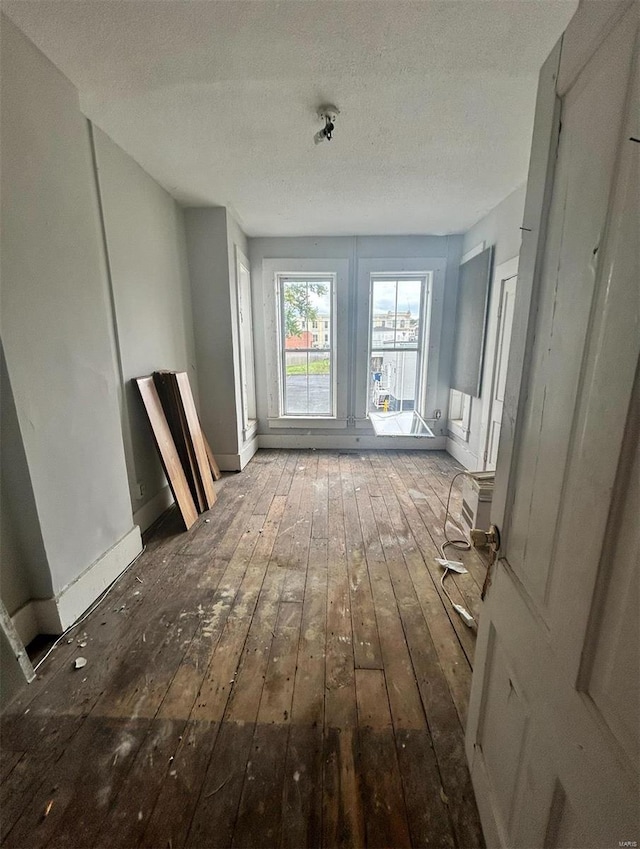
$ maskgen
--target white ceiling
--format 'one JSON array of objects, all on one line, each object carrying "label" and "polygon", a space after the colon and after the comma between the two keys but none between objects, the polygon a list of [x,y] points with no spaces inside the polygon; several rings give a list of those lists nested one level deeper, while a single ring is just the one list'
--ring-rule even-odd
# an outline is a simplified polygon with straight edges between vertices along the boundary
[{"label": "white ceiling", "polygon": [[[133,0],[3,0],[3,10],[80,90],[82,110],[184,205],[229,205],[249,235],[444,233],[464,231],[526,179],[538,70],[577,7],[577,0],[269,0]],[[320,127],[315,108],[327,100],[341,109],[333,141],[314,146],[313,135]]]}]

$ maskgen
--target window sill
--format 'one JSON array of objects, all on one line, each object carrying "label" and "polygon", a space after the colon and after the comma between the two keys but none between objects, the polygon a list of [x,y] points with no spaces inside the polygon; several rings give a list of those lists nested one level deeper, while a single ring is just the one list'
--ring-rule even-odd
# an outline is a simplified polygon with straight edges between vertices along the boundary
[{"label": "window sill", "polygon": [[447,423],[447,430],[454,435],[466,442],[468,441],[469,437],[469,429],[463,426],[463,420],[453,420],[449,419]]},{"label": "window sill", "polygon": [[314,428],[346,428],[347,424],[346,418],[338,418],[329,416],[325,417],[307,417],[284,416],[278,417],[268,418],[269,428],[307,429]]}]

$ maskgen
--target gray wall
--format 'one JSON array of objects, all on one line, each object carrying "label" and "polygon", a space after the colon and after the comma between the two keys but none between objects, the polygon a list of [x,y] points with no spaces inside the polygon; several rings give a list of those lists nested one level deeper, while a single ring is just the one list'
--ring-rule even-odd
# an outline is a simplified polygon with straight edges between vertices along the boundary
[{"label": "gray wall", "polygon": [[487,247],[494,244],[494,265],[498,265],[519,254],[522,234],[520,230],[522,223],[526,190],[526,183],[523,183],[464,234],[463,245],[463,255],[477,246],[480,242],[485,241]]},{"label": "gray wall", "polygon": [[6,18],[2,18],[2,88],[2,315],[1,332],[19,427],[54,593],[60,591],[133,528],[119,415],[117,369],[111,338],[109,301],[87,124],[79,110],[77,90]]},{"label": "gray wall", "polygon": [[30,475],[25,454],[3,350],[0,345],[0,432],[2,439],[0,458],[0,595],[10,616],[31,598],[49,598],[54,594],[33,494]]},{"label": "gray wall", "polygon": [[[132,379],[159,369],[187,371],[197,398],[197,384],[190,288],[187,268],[183,213],[172,197],[102,131],[94,127],[96,162],[104,222],[115,317],[115,335],[124,390],[122,394],[122,425],[131,500],[135,512],[152,501],[167,484],[156,450],[137,388]],[[138,484],[142,484],[144,494],[139,498]],[[156,518],[152,512],[147,519]]]},{"label": "gray wall", "polygon": [[[463,255],[484,241],[486,247],[494,246],[493,268],[514,257],[519,254],[522,234],[520,230],[523,218],[526,187],[526,182],[513,192],[464,234],[463,247]],[[469,439],[466,443],[455,434],[449,433],[449,438],[460,446],[469,454],[465,462],[471,469],[479,468],[481,460],[480,434],[483,405],[487,399],[483,398],[472,398]]]},{"label": "gray wall", "polygon": [[[254,335],[256,359],[257,409],[260,435],[283,436],[283,428],[269,428],[267,405],[267,377],[265,352],[268,344],[273,344],[266,337],[267,320],[263,305],[265,287],[273,284],[263,274],[263,260],[268,259],[285,258],[316,259],[345,259],[349,260],[350,320],[350,338],[355,334],[355,295],[358,279],[358,261],[362,259],[427,257],[447,259],[439,364],[435,407],[441,409],[446,416],[448,394],[458,269],[461,254],[462,236],[367,236],[354,237],[253,238],[249,240],[252,279]],[[354,435],[354,429],[344,430],[313,428],[313,436]]]},{"label": "gray wall", "polygon": [[235,243],[247,253],[246,238],[237,223],[224,207],[185,209],[185,220],[189,269],[192,297],[196,354],[203,429],[222,468],[234,469],[241,449],[241,406],[238,361],[236,301],[235,294]]}]

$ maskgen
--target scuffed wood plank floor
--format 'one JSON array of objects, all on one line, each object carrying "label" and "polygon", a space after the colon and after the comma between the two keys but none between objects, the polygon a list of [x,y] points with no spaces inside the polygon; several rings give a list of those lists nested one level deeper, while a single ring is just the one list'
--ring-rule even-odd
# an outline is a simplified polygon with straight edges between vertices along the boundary
[{"label": "scuffed wood plank floor", "polygon": [[[145,552],[102,603],[44,663],[35,682],[11,704],[2,721],[1,835],[4,846],[16,849],[113,847],[207,847],[481,847],[483,843],[463,747],[475,636],[448,607],[439,584],[438,554],[449,484],[459,467],[444,452],[283,452],[261,450],[241,475],[226,476],[218,485],[218,502],[187,535],[178,532],[177,515],[169,513],[149,540]],[[476,612],[485,567],[475,551],[459,554],[470,572],[450,580],[450,595]],[[459,478],[452,499],[452,515],[460,516]],[[75,671],[72,661],[81,654],[89,659],[85,668]]]}]

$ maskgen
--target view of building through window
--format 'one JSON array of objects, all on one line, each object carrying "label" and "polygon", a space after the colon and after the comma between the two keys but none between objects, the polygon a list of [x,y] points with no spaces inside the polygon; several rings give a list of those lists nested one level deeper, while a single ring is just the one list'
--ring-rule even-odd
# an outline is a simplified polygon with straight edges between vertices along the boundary
[{"label": "view of building through window", "polygon": [[422,332],[421,321],[426,279],[394,279],[373,277],[371,283],[370,371],[369,402],[369,412],[385,410],[394,411],[406,411],[415,409],[417,398],[419,365],[422,345]]},{"label": "view of building through window", "polygon": [[279,281],[281,336],[283,347],[281,360],[282,376],[282,409],[284,415],[297,416],[330,416],[334,414],[332,376],[333,372],[332,313],[333,278],[318,278],[314,279],[281,277]]}]

